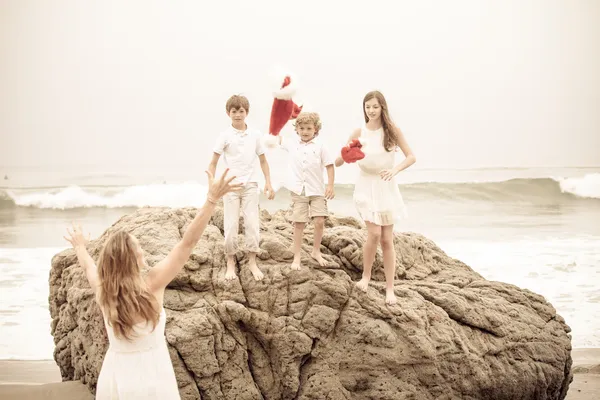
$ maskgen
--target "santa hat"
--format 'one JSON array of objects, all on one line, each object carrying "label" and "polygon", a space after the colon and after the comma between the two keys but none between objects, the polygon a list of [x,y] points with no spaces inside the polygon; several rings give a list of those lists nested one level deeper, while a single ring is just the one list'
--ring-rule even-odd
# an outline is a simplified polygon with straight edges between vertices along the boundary
[{"label": "santa hat", "polygon": [[288,121],[295,119],[302,110],[303,106],[297,104],[293,99],[296,93],[297,87],[296,78],[290,73],[286,73],[280,81],[280,86],[273,94],[274,98],[270,117],[269,135],[278,136],[281,131]]}]

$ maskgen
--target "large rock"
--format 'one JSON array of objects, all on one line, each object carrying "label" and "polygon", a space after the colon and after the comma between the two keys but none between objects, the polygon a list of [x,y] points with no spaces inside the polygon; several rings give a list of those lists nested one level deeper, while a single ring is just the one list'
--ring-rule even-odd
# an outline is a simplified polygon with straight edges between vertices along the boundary
[{"label": "large rock", "polygon": [[[509,284],[487,281],[462,262],[449,257],[429,239],[414,233],[396,234],[394,241],[397,257],[395,290],[399,303],[391,307],[384,304],[384,279],[380,252],[376,258],[372,283],[366,294],[354,288],[362,269],[362,246],[367,232],[352,218],[333,217],[327,221],[322,248],[330,264],[321,268],[307,256],[312,244],[312,227],[306,227],[302,271],[290,271],[292,227],[284,210],[271,215],[263,211],[261,217],[261,251],[258,262],[266,278],[257,283],[246,268],[247,258],[239,254],[240,278],[226,283],[221,208],[217,210],[203,236],[183,270],[169,286],[165,298],[167,318],[166,336],[183,399],[523,399],[564,399],[572,378],[570,328],[542,296]],[[50,307],[56,359],[64,380],[82,380],[93,392],[108,344],[100,312],[72,249],[54,256],[50,276]],[[109,234],[121,228],[138,237],[150,267],[162,259],[177,242],[196,213],[194,209],[167,209],[145,208],[123,217],[88,247],[95,259]]]}]

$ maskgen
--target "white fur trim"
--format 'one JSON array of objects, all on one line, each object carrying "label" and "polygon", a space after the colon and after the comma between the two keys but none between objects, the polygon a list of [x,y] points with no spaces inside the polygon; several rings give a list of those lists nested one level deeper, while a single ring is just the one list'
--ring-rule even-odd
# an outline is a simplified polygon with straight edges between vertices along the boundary
[{"label": "white fur trim", "polygon": [[263,142],[265,146],[269,148],[273,148],[277,146],[279,139],[279,138],[273,135],[269,134],[265,134],[263,138]]},{"label": "white fur trim", "polygon": [[[294,76],[288,75],[290,77],[290,81],[289,85],[274,92],[273,95],[276,99],[284,100],[288,100],[292,99],[296,92],[297,88],[297,84],[296,80]],[[285,77],[280,81],[280,88],[282,84],[283,84]]]}]

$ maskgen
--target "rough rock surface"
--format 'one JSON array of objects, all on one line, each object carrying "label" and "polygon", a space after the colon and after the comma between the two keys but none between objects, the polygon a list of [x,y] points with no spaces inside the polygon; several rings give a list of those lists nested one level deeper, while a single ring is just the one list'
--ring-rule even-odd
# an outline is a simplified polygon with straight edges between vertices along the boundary
[{"label": "rough rock surface", "polygon": [[[354,288],[362,269],[362,246],[367,233],[356,219],[332,216],[327,222],[322,250],[330,264],[321,268],[308,256],[312,242],[312,226],[306,228],[302,271],[290,271],[292,230],[287,211],[261,214],[261,252],[257,261],[266,279],[256,283],[247,269],[247,258],[239,253],[239,280],[224,281],[223,214],[219,207],[182,272],[171,283],[164,298],[167,315],[166,335],[182,399],[340,399],[564,399],[572,378],[570,328],[542,296],[509,284],[488,281],[463,263],[448,256],[429,239],[414,233],[396,234],[394,244],[398,255],[395,290],[399,303],[391,307],[385,305],[381,253],[376,258],[372,282],[366,294]],[[54,356],[64,380],[82,380],[93,392],[108,343],[101,315],[73,251],[67,250],[53,257],[50,278],[50,307],[55,348]],[[196,210],[144,208],[123,217],[88,247],[95,259],[107,237],[118,229],[126,229],[140,240],[150,267],[162,259],[179,239],[194,216]]]}]

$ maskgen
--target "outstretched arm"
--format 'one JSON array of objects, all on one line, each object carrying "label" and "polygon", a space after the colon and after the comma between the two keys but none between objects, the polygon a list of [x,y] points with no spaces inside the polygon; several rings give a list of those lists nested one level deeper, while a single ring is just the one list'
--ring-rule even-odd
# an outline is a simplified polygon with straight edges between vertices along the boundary
[{"label": "outstretched arm", "polygon": [[152,291],[164,289],[181,270],[188,259],[197,243],[200,239],[214,211],[216,203],[222,196],[229,192],[239,190],[243,184],[230,184],[235,177],[227,178],[228,168],[219,179],[214,180],[212,173],[207,171],[209,184],[209,188],[206,202],[199,210],[191,224],[189,225],[180,242],[176,244],[167,257],[160,262],[149,272],[147,281]]},{"label": "outstretched arm", "polygon": [[64,236],[65,239],[72,245],[75,250],[78,261],[81,267],[84,269],[86,277],[93,291],[95,292],[98,285],[97,268],[95,262],[89,254],[86,247],[89,240],[89,234],[87,239],[84,237],[82,231],[81,226],[75,226],[73,223],[72,227],[72,231],[67,228],[68,237]]},{"label": "outstretched arm", "polygon": [[[348,140],[348,144],[349,143],[354,139],[358,138],[359,137],[361,133],[361,129],[360,128],[356,128],[350,136]],[[338,156],[335,161],[335,166],[338,167],[342,166],[345,163],[341,156]]]}]

